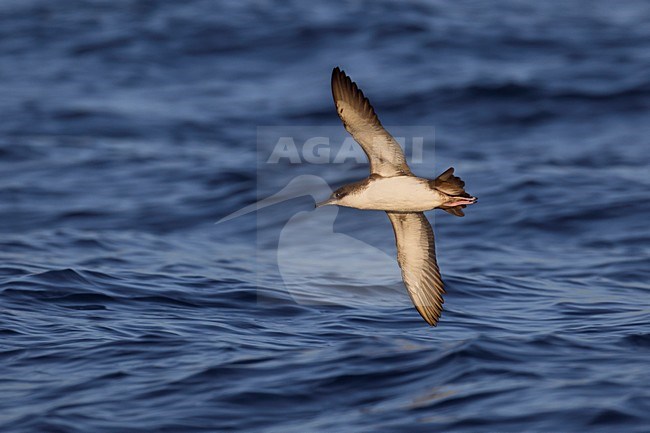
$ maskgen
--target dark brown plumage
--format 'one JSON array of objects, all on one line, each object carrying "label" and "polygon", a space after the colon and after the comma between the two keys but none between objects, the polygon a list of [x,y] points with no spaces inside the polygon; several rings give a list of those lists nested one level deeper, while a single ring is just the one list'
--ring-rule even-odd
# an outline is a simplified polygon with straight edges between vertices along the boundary
[{"label": "dark brown plumage", "polygon": [[[452,197],[474,198],[464,190],[465,182],[457,176],[454,176],[454,168],[452,166],[434,180],[430,182],[430,186]],[[463,217],[465,213],[461,210],[467,205],[449,206],[442,205],[441,209],[455,216]]]},{"label": "dark brown plumage", "polygon": [[371,174],[375,174],[385,177],[412,174],[408,166],[402,150],[399,144],[384,128],[378,118],[371,104],[358,87],[345,73],[337,67],[333,70],[331,79],[332,93],[338,114],[346,129],[361,146],[369,161]]}]

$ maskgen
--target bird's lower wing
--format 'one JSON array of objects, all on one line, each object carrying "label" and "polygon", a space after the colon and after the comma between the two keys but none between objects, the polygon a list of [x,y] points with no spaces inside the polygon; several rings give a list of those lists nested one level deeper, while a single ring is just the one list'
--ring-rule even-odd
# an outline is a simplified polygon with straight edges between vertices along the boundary
[{"label": "bird's lower wing", "polygon": [[389,177],[412,174],[407,164],[403,150],[393,136],[387,132],[381,124],[369,101],[355,83],[342,71],[338,67],[333,70],[331,83],[333,96],[337,111],[346,129],[360,145],[369,159],[371,174],[376,174],[385,177]]},{"label": "bird's lower wing", "polygon": [[440,318],[444,301],[442,296],[445,292],[436,259],[434,236],[432,228],[424,214],[420,212],[407,213],[395,212],[387,212],[395,233],[397,248],[397,257],[402,273],[403,280],[413,303],[420,314],[430,325],[435,326]]}]

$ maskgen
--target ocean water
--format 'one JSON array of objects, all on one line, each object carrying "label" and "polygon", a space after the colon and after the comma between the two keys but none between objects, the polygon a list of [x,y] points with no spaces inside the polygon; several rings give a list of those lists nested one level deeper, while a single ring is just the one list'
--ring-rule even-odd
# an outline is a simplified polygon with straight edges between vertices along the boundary
[{"label": "ocean water", "polygon": [[[650,283],[650,6],[644,0],[547,2],[399,1],[143,1],[5,0],[0,7],[0,432],[549,432],[650,432]],[[411,306],[400,279],[391,227],[384,213],[313,207],[332,188],[368,175],[365,164],[264,163],[274,146],[259,131],[305,135],[322,128],[345,137],[331,100],[329,81],[332,67],[342,66],[370,97],[384,125],[432,127],[436,143],[427,135],[423,161],[412,166],[417,175],[433,177],[452,165],[479,201],[459,219],[438,211],[427,213],[436,231],[439,263],[447,286],[445,309],[438,328],[428,327]],[[270,196],[277,197],[250,213],[214,224],[232,213]]]}]

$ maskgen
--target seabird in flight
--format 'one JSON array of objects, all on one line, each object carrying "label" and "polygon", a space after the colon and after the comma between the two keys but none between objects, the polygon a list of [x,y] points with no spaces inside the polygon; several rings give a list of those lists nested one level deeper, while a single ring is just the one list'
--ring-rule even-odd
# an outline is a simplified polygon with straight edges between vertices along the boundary
[{"label": "seabird in flight", "polygon": [[346,185],[336,190],[329,199],[315,206],[336,205],[368,210],[385,210],[394,228],[397,247],[397,259],[402,272],[402,277],[410,297],[417,310],[427,323],[435,327],[442,311],[444,286],[436,260],[433,230],[423,212],[438,208],[456,216],[465,216],[462,209],[478,200],[464,191],[464,182],[454,175],[454,169],[450,168],[433,180],[415,176],[408,167],[403,151],[399,144],[383,127],[369,101],[358,87],[343,71],[336,67],[332,73],[331,87],[337,112],[347,130],[360,145],[368,158],[370,166],[370,176],[360,181]]}]

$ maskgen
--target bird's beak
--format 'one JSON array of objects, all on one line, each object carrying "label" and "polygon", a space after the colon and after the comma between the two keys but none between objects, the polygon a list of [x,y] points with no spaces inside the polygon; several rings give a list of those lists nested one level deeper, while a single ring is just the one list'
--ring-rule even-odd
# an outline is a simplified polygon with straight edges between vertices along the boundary
[{"label": "bird's beak", "polygon": [[315,207],[317,208],[328,205],[334,204],[334,199],[330,198],[322,202],[318,203],[316,203]]}]

